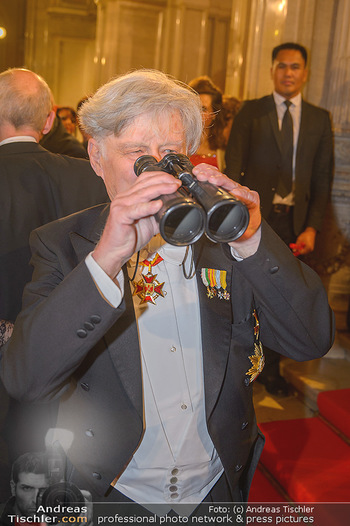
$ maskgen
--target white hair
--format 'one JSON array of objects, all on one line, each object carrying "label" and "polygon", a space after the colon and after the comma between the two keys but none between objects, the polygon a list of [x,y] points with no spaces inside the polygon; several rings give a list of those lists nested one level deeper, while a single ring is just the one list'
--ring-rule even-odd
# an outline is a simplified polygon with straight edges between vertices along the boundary
[{"label": "white hair", "polygon": [[94,95],[84,102],[79,111],[79,117],[81,125],[85,132],[99,142],[109,135],[119,136],[123,131],[127,127],[139,116],[147,113],[156,120],[175,112],[180,115],[185,132],[186,145],[188,153],[194,153],[197,149],[200,142],[202,131],[201,105],[199,96],[187,85],[158,70],[140,69],[113,79],[98,89]]}]

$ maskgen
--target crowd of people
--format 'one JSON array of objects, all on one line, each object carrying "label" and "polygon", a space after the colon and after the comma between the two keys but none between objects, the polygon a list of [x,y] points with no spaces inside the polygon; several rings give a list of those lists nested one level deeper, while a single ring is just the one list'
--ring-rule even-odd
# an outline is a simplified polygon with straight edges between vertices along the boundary
[{"label": "crowd of people", "polygon": [[[133,503],[135,512],[189,516],[201,513],[200,503],[248,502],[249,488],[265,441],[256,424],[253,403],[253,384],[263,373],[266,351],[300,360],[319,358],[329,351],[334,338],[334,324],[326,293],[317,274],[294,255],[287,245],[295,241],[301,252],[310,251],[322,221],[322,209],[330,189],[332,170],[332,135],[328,113],[303,101],[300,93],[307,76],[305,47],[290,42],[272,50],[273,95],[244,103],[224,95],[208,76],[196,78],[187,85],[157,70],[138,70],[112,79],[79,104],[78,112],[68,106],[55,108],[51,91],[44,79],[30,70],[14,68],[0,74],[0,207],[2,211],[0,270],[2,347],[0,369],[8,410],[0,425],[8,456],[0,459],[4,481],[13,492],[4,508],[0,522],[7,525],[9,514],[31,518],[38,509],[37,493],[48,486],[47,465],[29,452],[45,452],[54,445],[59,452],[60,477],[89,495],[93,502]],[[181,180],[158,168],[135,175],[134,164],[142,156],[152,156],[158,162],[168,154],[189,156],[197,185],[229,193],[244,205],[248,221],[238,236],[224,243],[214,243],[204,236],[189,246],[174,246],[162,240],[156,215],[181,186]],[[277,366],[264,382],[270,392],[286,394]],[[270,217],[273,211],[293,236],[285,240]],[[284,144],[286,119],[292,127],[289,146]],[[84,144],[75,137],[77,125],[81,130]],[[27,499],[22,494],[23,484],[28,488]]]}]

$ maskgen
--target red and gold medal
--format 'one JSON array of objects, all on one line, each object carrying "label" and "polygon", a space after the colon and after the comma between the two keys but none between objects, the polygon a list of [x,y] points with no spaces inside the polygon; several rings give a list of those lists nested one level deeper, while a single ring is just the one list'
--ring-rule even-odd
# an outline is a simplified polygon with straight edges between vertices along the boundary
[{"label": "red and gold medal", "polygon": [[148,303],[156,304],[155,301],[159,296],[163,297],[167,294],[163,289],[164,282],[160,284],[157,279],[157,275],[152,273],[152,269],[164,259],[157,253],[154,258],[150,261],[146,259],[139,264],[145,267],[148,267],[148,273],[144,275],[143,273],[139,282],[133,281],[134,290],[133,295],[137,295],[140,299],[140,304],[150,302]]}]

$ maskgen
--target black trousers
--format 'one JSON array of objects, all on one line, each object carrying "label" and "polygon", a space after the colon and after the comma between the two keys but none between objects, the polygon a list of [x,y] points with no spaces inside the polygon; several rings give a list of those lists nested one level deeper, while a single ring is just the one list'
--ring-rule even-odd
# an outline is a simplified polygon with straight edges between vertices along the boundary
[{"label": "black trousers", "polygon": [[273,205],[269,215],[266,219],[267,222],[271,227],[284,242],[288,245],[295,242],[296,236],[294,232],[293,223],[293,219],[294,207],[285,207],[282,205]]}]

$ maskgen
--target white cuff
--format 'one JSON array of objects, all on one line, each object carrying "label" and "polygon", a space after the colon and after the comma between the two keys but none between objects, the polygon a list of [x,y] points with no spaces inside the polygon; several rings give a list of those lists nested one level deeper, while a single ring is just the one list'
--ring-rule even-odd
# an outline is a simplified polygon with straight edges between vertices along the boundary
[{"label": "white cuff", "polygon": [[117,277],[118,284],[115,283],[104,271],[93,258],[91,253],[89,253],[85,260],[86,265],[93,279],[96,286],[103,297],[112,307],[117,308],[122,301],[124,293],[124,277],[122,269],[118,274]]},{"label": "white cuff", "polygon": [[231,250],[232,255],[237,261],[241,261],[255,254],[258,249],[261,239],[261,225],[258,230],[248,239],[244,241],[237,241],[229,243]]}]

